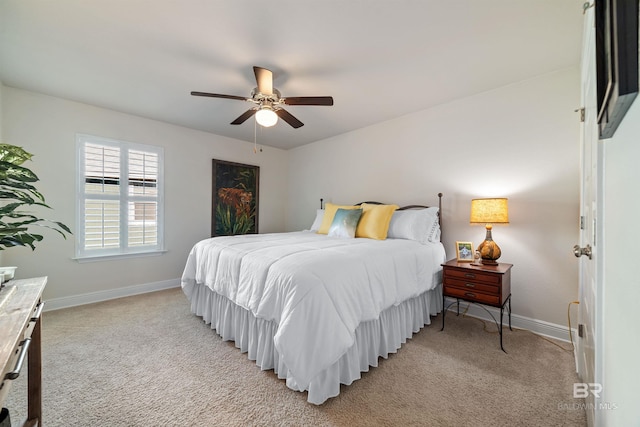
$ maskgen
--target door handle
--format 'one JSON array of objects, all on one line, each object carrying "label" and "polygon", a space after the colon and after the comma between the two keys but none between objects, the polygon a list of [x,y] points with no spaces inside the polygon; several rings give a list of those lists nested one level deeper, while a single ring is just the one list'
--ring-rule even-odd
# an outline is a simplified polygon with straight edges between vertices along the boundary
[{"label": "door handle", "polygon": [[585,255],[590,259],[592,259],[592,247],[588,244],[587,243],[586,247],[582,248],[578,245],[573,246],[573,251],[574,255],[578,258],[583,255]]}]

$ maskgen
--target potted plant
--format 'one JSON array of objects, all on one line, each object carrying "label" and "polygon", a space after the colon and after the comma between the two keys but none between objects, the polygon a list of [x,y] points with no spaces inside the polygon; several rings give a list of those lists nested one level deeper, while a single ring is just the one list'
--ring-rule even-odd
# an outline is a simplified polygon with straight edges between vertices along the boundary
[{"label": "potted plant", "polygon": [[43,238],[42,234],[37,234],[31,231],[31,227],[35,226],[44,227],[55,230],[66,239],[66,234],[72,234],[70,229],[61,222],[40,218],[26,209],[35,206],[50,208],[45,202],[44,196],[32,185],[39,180],[35,173],[21,165],[26,161],[31,159],[32,155],[20,147],[7,144],[0,144],[0,250],[17,246],[27,246],[34,250],[36,242],[40,242]]}]

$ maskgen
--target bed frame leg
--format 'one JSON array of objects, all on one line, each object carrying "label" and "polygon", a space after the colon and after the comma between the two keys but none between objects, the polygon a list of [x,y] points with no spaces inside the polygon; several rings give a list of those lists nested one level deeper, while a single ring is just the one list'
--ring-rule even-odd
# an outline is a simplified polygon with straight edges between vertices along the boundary
[{"label": "bed frame leg", "polygon": [[443,193],[439,192],[438,195],[439,200],[438,203],[439,210],[438,211],[438,220],[440,227],[441,231],[441,235],[440,239],[441,243],[443,241],[442,234],[443,226],[442,215],[443,217],[442,208],[442,201]]}]

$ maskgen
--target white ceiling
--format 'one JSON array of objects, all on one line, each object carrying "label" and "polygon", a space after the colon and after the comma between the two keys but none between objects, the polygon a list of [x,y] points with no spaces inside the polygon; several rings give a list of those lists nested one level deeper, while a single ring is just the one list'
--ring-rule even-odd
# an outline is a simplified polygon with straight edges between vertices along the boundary
[{"label": "white ceiling", "polygon": [[546,73],[579,64],[580,56],[583,0],[131,0],[0,0],[0,79],[4,85],[29,90],[244,140],[254,142],[254,119],[236,127],[228,124],[253,104],[241,101],[190,96],[191,91],[214,92],[248,97],[255,84],[253,64],[273,70],[274,84],[284,96],[333,95],[335,106],[286,106],[287,110],[306,124],[297,130],[280,121],[274,128],[259,129],[257,135],[260,144],[288,149]]}]

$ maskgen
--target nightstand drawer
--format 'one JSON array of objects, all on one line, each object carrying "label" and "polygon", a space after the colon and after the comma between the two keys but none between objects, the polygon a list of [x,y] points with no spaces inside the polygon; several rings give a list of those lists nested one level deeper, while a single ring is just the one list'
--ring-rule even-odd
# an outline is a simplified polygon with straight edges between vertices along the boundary
[{"label": "nightstand drawer", "polygon": [[500,286],[496,285],[492,285],[468,280],[463,280],[446,277],[445,280],[445,286],[459,288],[463,289],[468,292],[473,292],[475,291],[487,293],[495,295],[500,296]]},{"label": "nightstand drawer", "polygon": [[447,268],[444,273],[446,277],[458,278],[462,280],[466,280],[481,281],[487,283],[492,283],[498,285],[500,282],[500,277],[496,274],[473,271],[468,271],[460,270],[452,268]]},{"label": "nightstand drawer", "polygon": [[467,300],[472,301],[494,305],[500,305],[501,303],[499,295],[495,295],[487,294],[481,292],[471,291],[455,287],[449,287],[445,284],[444,291],[446,295],[458,298],[462,298]]}]

